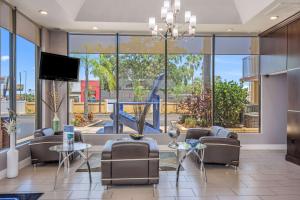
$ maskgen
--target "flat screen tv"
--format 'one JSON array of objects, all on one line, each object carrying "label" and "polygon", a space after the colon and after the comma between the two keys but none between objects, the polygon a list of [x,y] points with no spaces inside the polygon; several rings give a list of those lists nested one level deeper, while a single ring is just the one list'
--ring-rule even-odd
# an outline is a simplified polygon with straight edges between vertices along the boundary
[{"label": "flat screen tv", "polygon": [[42,79],[50,80],[69,81],[78,81],[80,59],[61,55],[54,54],[50,53],[42,52],[41,54],[40,65],[40,69],[39,78]]}]

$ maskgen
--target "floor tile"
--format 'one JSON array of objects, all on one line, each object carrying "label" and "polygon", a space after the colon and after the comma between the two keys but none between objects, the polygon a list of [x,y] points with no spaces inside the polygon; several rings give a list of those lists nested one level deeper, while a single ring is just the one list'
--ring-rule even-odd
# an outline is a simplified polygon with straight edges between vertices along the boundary
[{"label": "floor tile", "polygon": [[240,157],[240,165],[237,171],[232,168],[219,165],[206,165],[208,180],[206,184],[202,179],[199,168],[191,159],[187,159],[184,163],[184,171],[181,171],[178,187],[176,187],[176,171],[160,172],[160,182],[155,190],[150,185],[142,186],[116,186],[110,187],[107,191],[101,183],[101,172],[92,172],[92,184],[89,183],[88,173],[84,172],[75,172],[64,178],[61,173],[57,183],[57,189],[53,192],[54,180],[54,176],[57,168],[56,164],[43,165],[36,168],[31,167],[27,167],[21,170],[19,176],[14,179],[6,179],[0,180],[0,193],[27,192],[43,192],[44,194],[41,199],[55,200],[56,199],[86,199],[93,200],[93,199],[126,200],[210,200],[299,200],[300,192],[300,166],[288,162],[284,160],[285,155],[285,151],[250,151],[242,150]]}]

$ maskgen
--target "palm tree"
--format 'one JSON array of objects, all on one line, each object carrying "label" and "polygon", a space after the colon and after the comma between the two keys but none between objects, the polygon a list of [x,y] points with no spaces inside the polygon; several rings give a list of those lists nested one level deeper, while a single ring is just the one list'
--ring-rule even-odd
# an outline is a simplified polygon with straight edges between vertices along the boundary
[{"label": "palm tree", "polygon": [[[91,74],[93,74],[93,76],[98,77],[99,81],[99,87],[104,86],[102,87],[110,92],[116,89],[116,82],[115,78],[114,73],[113,74],[114,68],[113,62],[108,56],[101,54],[98,57],[98,58],[92,60],[92,67]],[[101,101],[99,98],[99,112],[101,112]]]},{"label": "palm tree", "polygon": [[91,60],[88,54],[84,54],[86,55],[80,57],[80,59],[84,67],[85,71],[85,81],[84,98],[84,116],[86,120],[88,117],[88,99],[89,93],[88,95],[89,89],[89,69],[92,65],[92,58]]}]

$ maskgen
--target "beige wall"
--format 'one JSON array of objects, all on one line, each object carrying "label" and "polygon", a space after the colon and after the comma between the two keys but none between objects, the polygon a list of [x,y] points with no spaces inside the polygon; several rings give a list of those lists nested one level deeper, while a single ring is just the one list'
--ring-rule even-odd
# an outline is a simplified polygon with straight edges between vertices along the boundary
[{"label": "beige wall", "polygon": [[[67,55],[67,46],[68,36],[67,32],[62,31],[48,30],[44,29],[42,32],[42,43],[43,45],[42,50],[47,52],[64,55]],[[58,91],[61,98],[65,95],[65,98],[59,112],[59,117],[61,121],[61,127],[63,127],[63,125],[67,124],[67,83],[63,82],[58,82],[57,80],[56,84],[56,88]],[[43,104],[43,121],[42,126],[45,127],[51,127],[51,121],[53,116],[51,111]],[[47,101],[48,97],[47,95],[52,88],[52,81],[43,80],[43,89],[42,96],[45,101]]]}]

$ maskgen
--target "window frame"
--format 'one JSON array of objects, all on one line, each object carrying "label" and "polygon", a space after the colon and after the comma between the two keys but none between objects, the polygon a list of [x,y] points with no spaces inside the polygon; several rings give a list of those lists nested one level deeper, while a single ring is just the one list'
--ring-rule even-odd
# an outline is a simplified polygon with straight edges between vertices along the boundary
[{"label": "window frame", "polygon": [[[214,95],[215,89],[214,84],[215,86],[215,59],[216,55],[216,40],[218,37],[229,38],[243,38],[243,37],[251,39],[257,39],[258,45],[259,43],[258,36],[249,35],[245,35],[239,36],[241,35],[231,36],[226,36],[211,34],[213,35],[195,35],[194,37],[211,37],[211,73],[212,103],[212,125],[216,124],[214,119],[215,113],[215,100]],[[112,34],[100,34],[78,33],[68,33],[68,50],[67,48],[68,55],[70,55],[69,48],[70,39],[70,35],[93,35],[97,36],[102,35],[114,35],[116,39],[116,65],[117,70],[116,72],[118,78],[119,76],[119,62],[120,46],[119,48],[120,42],[120,36],[140,36],[151,37],[151,35],[145,34],[118,34],[120,33]],[[261,83],[260,68],[260,64],[258,61],[258,69],[259,75],[258,73],[259,95],[259,124],[258,133],[261,133]],[[165,67],[165,74],[168,74],[168,41],[166,38],[164,41]],[[168,92],[167,83],[167,78],[165,78],[165,86],[164,90],[165,94],[164,93],[165,99],[165,106],[167,106],[166,102],[168,97],[167,92]],[[165,123],[164,130],[166,133],[168,127],[167,122],[167,114],[165,108]],[[119,101],[119,90],[117,89],[116,92],[116,98],[117,104]],[[116,88],[120,88],[119,87],[119,82],[117,77],[117,82]],[[67,104],[68,111],[67,112],[69,115],[69,100]],[[254,54],[246,54],[249,55],[255,55],[259,56],[259,52]],[[222,55],[239,55],[237,54],[219,54]],[[68,99],[69,97],[69,90],[68,92]],[[70,121],[68,118],[68,124]],[[118,135],[118,129],[116,133]]]}]

